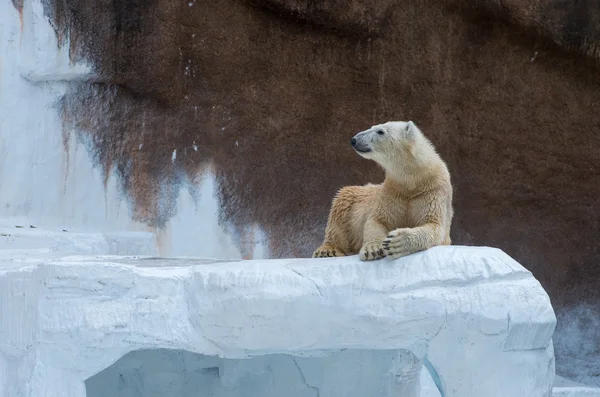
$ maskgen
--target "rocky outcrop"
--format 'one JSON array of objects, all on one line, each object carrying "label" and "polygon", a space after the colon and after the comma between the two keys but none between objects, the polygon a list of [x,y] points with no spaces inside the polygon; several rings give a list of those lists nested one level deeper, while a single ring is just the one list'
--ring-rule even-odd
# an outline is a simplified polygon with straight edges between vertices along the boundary
[{"label": "rocky outcrop", "polygon": [[[425,361],[443,397],[473,396],[500,397],[516,395],[549,397],[555,377],[552,337],[557,322],[547,294],[532,274],[500,250],[483,247],[437,247],[393,262],[389,258],[365,267],[358,257],[207,263],[199,264],[198,260],[88,256],[7,260],[13,253],[0,252],[0,292],[12,298],[0,300],[0,375],[4,375],[0,387],[3,396],[81,397],[89,396],[143,396],[160,392],[170,395],[297,397],[420,396],[420,373]],[[161,370],[160,363],[169,362],[163,349],[199,353],[197,357],[178,369]],[[144,371],[133,370],[137,365],[113,368],[114,363],[129,352],[147,350],[146,362],[155,363]],[[409,271],[417,265],[423,270],[419,273]]]},{"label": "rocky outcrop", "polygon": [[[594,309],[576,313],[597,313],[600,306],[600,280],[597,205],[600,158],[600,77],[597,63],[600,8],[593,1],[445,1],[383,2],[351,1],[234,0],[171,2],[167,1],[49,0],[45,7],[64,45],[70,45],[72,60],[85,59],[95,66],[95,81],[71,86],[61,105],[66,129],[75,131],[107,172],[115,168],[133,203],[136,219],[160,226],[173,215],[179,184],[192,181],[209,167],[218,177],[223,220],[242,234],[249,225],[258,225],[266,232],[272,257],[308,256],[321,239],[331,199],[341,185],[381,181],[383,172],[351,151],[348,140],[354,133],[373,124],[392,119],[412,119],[430,136],[449,166],[454,182],[456,215],[451,236],[456,244],[496,245],[515,257],[539,278],[559,311],[558,340],[567,322],[585,327],[586,317],[564,317],[567,308],[585,305]],[[559,361],[585,344],[582,339],[557,344],[559,372],[569,372],[573,366]],[[597,332],[585,340],[600,340]]]}]

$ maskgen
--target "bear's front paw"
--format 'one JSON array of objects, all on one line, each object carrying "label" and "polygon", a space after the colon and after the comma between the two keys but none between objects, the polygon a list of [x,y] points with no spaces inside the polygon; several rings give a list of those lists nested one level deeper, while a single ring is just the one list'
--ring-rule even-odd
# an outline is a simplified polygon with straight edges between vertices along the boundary
[{"label": "bear's front paw", "polygon": [[364,261],[367,260],[373,260],[385,257],[386,255],[381,242],[371,242],[364,244],[359,253],[360,259]]},{"label": "bear's front paw", "polygon": [[326,245],[319,247],[313,254],[313,258],[321,258],[332,257],[345,256],[344,252],[334,247]]},{"label": "bear's front paw", "polygon": [[415,247],[415,239],[411,229],[402,228],[400,229],[396,229],[390,232],[382,244],[384,250],[388,257],[394,259],[409,255],[417,251]]}]

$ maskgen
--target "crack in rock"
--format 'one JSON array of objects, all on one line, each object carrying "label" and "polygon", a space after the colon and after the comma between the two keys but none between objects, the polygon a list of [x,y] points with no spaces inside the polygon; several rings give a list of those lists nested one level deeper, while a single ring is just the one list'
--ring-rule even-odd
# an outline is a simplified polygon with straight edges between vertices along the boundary
[{"label": "crack in rock", "polygon": [[289,268],[289,270],[290,270],[299,276],[305,279],[310,281],[314,286],[317,292],[322,299],[323,296],[320,288],[315,281],[292,268]]},{"label": "crack in rock", "polygon": [[296,360],[295,358],[291,358],[296,367],[301,378],[301,380],[307,388],[311,389],[311,390],[315,391],[316,395],[314,396],[319,397],[320,397],[320,390],[318,387],[314,386],[308,384],[303,372]]}]

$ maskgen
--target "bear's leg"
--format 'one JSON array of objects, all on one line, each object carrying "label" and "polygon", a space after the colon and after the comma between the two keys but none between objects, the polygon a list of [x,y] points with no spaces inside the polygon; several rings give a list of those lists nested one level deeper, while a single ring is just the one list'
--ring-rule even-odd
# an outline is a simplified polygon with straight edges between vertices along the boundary
[{"label": "bear's leg", "polygon": [[347,255],[346,250],[352,249],[347,240],[351,237],[346,235],[347,232],[354,200],[352,188],[345,187],[340,190],[333,199],[327,223],[324,242],[321,245],[313,254],[313,258],[335,257]]},{"label": "bear's leg", "polygon": [[410,255],[417,252],[426,250],[434,246],[440,245],[444,243],[441,226],[431,223],[425,225],[413,228],[402,228],[396,229],[390,232],[383,242],[383,246],[386,253],[390,258],[394,259]]},{"label": "bear's leg", "polygon": [[345,256],[345,253],[340,249],[330,244],[325,243],[319,247],[313,254],[313,258],[336,257],[341,256]]},{"label": "bear's leg", "polygon": [[387,230],[381,223],[374,219],[368,219],[366,222],[364,227],[363,238],[364,243],[359,253],[361,260],[373,260],[385,257],[386,255],[384,248],[382,244],[387,234]]}]

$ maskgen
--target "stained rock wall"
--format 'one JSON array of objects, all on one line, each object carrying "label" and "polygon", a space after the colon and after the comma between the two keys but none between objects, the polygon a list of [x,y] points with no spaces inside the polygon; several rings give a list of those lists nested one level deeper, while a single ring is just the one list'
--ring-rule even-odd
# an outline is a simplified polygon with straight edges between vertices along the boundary
[{"label": "stained rock wall", "polygon": [[116,171],[120,183],[133,202],[133,220],[161,229],[176,213],[179,185],[193,182],[209,168],[216,175],[221,220],[242,235],[255,224],[265,233],[270,257],[308,256],[321,239],[332,196],[342,185],[381,181],[383,173],[373,164],[359,158],[348,146],[351,135],[373,124],[392,119],[412,119],[430,136],[449,166],[454,182],[456,215],[451,235],[456,244],[499,246],[530,269],[549,292],[559,318],[556,342],[558,372],[600,383],[594,370],[600,362],[600,330],[592,325],[600,322],[600,281],[597,204],[600,157],[600,83],[597,65],[600,9],[594,1],[399,1],[358,1],[260,0],[168,1],[48,0],[44,6],[60,45],[69,46],[70,61],[92,64],[93,78],[69,84],[59,106],[64,128],[84,143],[106,175]]}]

